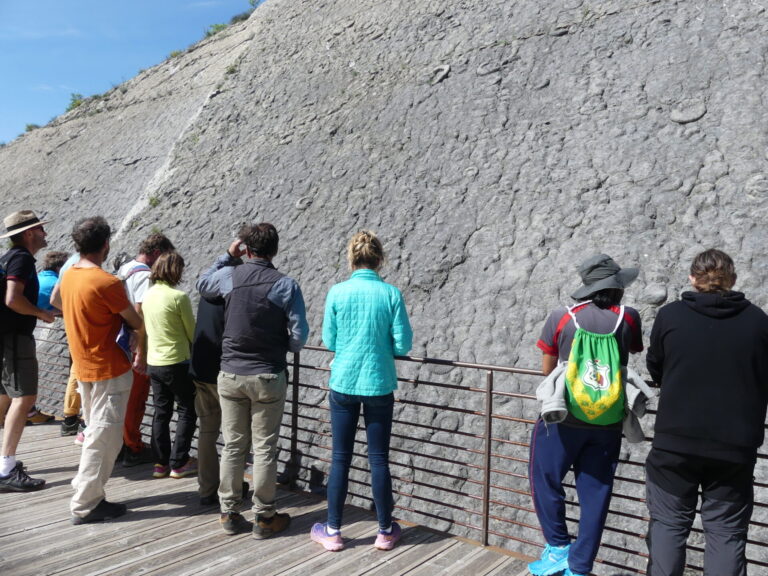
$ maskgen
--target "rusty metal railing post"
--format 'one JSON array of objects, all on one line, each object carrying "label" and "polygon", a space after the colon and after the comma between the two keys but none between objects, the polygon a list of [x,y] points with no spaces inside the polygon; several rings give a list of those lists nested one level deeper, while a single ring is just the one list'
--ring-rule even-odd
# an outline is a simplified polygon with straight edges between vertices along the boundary
[{"label": "rusty metal railing post", "polygon": [[485,430],[484,437],[485,441],[484,454],[484,464],[483,468],[484,472],[483,491],[482,540],[482,545],[487,546],[489,542],[488,537],[489,527],[490,505],[491,469],[493,409],[493,371],[488,370],[486,374],[485,417]]},{"label": "rusty metal railing post", "polygon": [[298,449],[298,424],[299,402],[299,390],[300,376],[299,372],[300,360],[300,352],[295,352],[293,357],[292,390],[291,413],[291,429],[290,452],[290,463],[288,467],[289,475],[289,480],[291,488],[295,488],[299,473],[300,459]]}]

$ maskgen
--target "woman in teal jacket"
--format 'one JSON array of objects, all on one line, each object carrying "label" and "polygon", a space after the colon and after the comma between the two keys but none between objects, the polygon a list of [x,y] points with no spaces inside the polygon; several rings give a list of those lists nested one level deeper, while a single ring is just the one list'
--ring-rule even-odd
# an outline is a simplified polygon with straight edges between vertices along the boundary
[{"label": "woman in teal jacket", "polygon": [[398,387],[394,356],[408,354],[412,344],[412,331],[401,293],[397,288],[382,281],[377,272],[384,261],[383,246],[372,232],[362,231],[353,236],[348,246],[347,255],[352,274],[349,280],[333,286],[327,295],[322,335],[325,346],[336,353],[331,368],[329,401],[330,405],[332,440],[332,464],[327,488],[328,510],[327,522],[313,525],[311,538],[331,551],[341,550],[343,546],[340,530],[357,425],[362,407],[366,430],[373,497],[376,508],[379,530],[374,546],[382,550],[391,550],[400,537],[401,527],[392,520],[393,501],[389,459],[389,449],[394,402],[393,391]]}]

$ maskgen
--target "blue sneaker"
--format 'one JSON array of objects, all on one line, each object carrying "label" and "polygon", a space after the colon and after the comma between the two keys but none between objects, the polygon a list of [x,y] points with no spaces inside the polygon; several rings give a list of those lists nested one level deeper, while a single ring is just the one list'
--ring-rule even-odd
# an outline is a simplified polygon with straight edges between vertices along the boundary
[{"label": "blue sneaker", "polygon": [[562,546],[564,547],[551,546],[547,544],[542,553],[540,560],[533,562],[528,565],[529,572],[534,576],[550,576],[568,570],[568,553],[570,545]]},{"label": "blue sneaker", "polygon": [[587,575],[583,574],[572,572],[570,568],[566,568],[566,570],[564,571],[562,576],[585,576]]}]

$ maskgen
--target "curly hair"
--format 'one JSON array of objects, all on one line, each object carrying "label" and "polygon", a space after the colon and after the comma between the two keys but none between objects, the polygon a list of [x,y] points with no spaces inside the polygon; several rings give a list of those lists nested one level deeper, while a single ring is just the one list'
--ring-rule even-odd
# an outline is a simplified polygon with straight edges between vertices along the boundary
[{"label": "curly hair", "polygon": [[384,252],[382,243],[374,233],[366,230],[362,230],[353,235],[347,247],[347,258],[350,266],[353,270],[361,268],[366,268],[374,270],[378,270],[384,262]]},{"label": "curly hair", "polygon": [[139,247],[138,254],[151,255],[155,253],[166,253],[175,250],[173,243],[166,236],[161,233],[151,233],[146,239],[142,241]]},{"label": "curly hair", "polygon": [[48,271],[48,270],[58,272],[67,260],[69,256],[67,252],[59,251],[48,251],[43,258],[43,270]]},{"label": "curly hair", "polygon": [[734,262],[730,256],[721,250],[712,248],[700,253],[693,260],[690,269],[693,286],[698,292],[726,292],[732,289],[737,279]]},{"label": "curly hair", "polygon": [[95,216],[82,219],[77,222],[73,228],[72,234],[72,238],[77,249],[81,255],[88,254],[93,254],[100,251],[107,243],[111,235],[111,228],[105,219],[101,216]]}]

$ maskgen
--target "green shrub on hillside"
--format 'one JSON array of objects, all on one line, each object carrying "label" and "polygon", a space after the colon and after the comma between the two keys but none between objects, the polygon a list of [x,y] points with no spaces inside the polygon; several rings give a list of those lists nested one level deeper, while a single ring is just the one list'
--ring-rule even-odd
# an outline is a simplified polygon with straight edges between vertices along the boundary
[{"label": "green shrub on hillside", "polygon": [[26,124],[25,129],[26,132],[30,132],[36,129],[40,128],[40,125],[32,123],[28,123],[30,124]]},{"label": "green shrub on hillside", "polygon": [[246,21],[250,16],[252,12],[252,10],[248,10],[250,11],[243,12],[232,17],[230,20],[229,24],[232,25],[241,22]]},{"label": "green shrub on hillside", "polygon": [[205,34],[206,38],[213,36],[226,29],[228,25],[224,24],[212,24],[207,29]]},{"label": "green shrub on hillside", "polygon": [[72,93],[70,96],[70,102],[66,110],[68,112],[80,106],[85,101],[85,97],[81,94],[77,93]]}]

